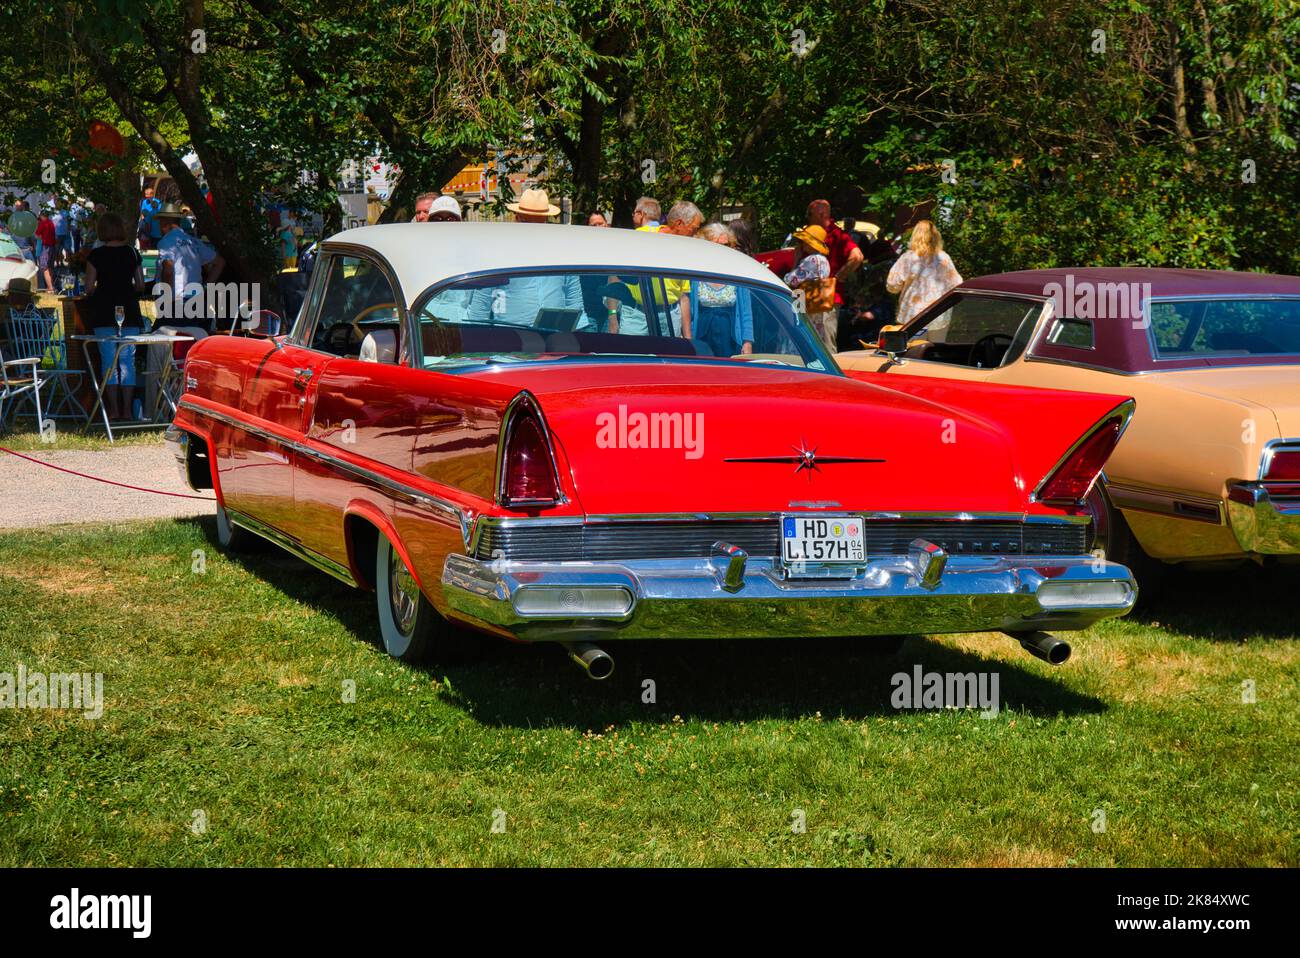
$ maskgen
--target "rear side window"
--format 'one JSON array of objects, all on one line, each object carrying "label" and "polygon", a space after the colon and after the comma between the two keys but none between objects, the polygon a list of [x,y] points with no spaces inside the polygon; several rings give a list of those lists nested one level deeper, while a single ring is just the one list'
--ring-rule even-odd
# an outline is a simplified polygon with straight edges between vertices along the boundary
[{"label": "rear side window", "polygon": [[1206,356],[1300,354],[1300,299],[1206,299],[1156,302],[1150,304],[1151,333],[1157,359],[1173,359]]},{"label": "rear side window", "polygon": [[1094,345],[1094,334],[1092,321],[1088,320],[1069,318],[1057,318],[1054,322],[1047,341],[1053,345],[1086,349],[1092,349]]},{"label": "rear side window", "polygon": [[551,361],[566,357],[661,357],[673,361],[706,360],[787,365],[838,375],[838,370],[803,316],[796,313],[788,290],[721,277],[676,275],[637,270],[584,268],[541,272],[534,270],[474,276],[428,292],[414,309],[422,362],[427,369],[487,363]]}]

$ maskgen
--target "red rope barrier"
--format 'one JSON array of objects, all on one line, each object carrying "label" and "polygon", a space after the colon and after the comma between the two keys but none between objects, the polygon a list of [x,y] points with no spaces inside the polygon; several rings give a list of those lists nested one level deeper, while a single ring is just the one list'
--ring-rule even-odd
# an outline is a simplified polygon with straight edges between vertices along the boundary
[{"label": "red rope barrier", "polygon": [[28,456],[0,445],[0,451],[31,462],[62,472],[83,478],[136,491],[144,492],[167,496],[205,501],[216,501],[213,497],[201,496],[171,492],[136,486],[86,474],[62,467]]}]

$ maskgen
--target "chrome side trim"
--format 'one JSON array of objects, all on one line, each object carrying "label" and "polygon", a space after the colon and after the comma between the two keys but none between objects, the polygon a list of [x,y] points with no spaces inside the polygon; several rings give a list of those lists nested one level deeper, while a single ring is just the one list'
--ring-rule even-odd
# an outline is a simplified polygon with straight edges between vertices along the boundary
[{"label": "chrome side trim", "polygon": [[187,399],[181,399],[179,406],[268,441],[276,443],[290,450],[367,481],[409,502],[430,507],[452,519],[460,529],[463,542],[468,542],[471,522],[464,509],[454,503],[392,479],[299,441],[291,440],[251,424],[231,415],[193,402]]},{"label": "chrome side trim", "polygon": [[[1193,521],[1222,525],[1224,521],[1223,501],[1217,499],[1170,493],[1124,486],[1108,482],[1105,487],[1115,508],[1147,512]],[[1177,509],[1180,503],[1193,508],[1200,508],[1215,511],[1214,519]]]},{"label": "chrome side trim", "polygon": [[253,533],[262,537],[306,562],[316,568],[353,587],[359,587],[348,568],[304,547],[290,537],[244,513],[231,509],[226,509],[227,514],[231,522]]},{"label": "chrome side trim", "polygon": [[[1116,447],[1122,438],[1132,419],[1136,405],[1135,399],[1128,399],[1118,405],[1107,413],[1077,439],[1044,476],[1033,490],[1030,497],[1030,502],[1040,502],[1039,495],[1042,489],[1079,448],[1099,430],[1118,415],[1122,417],[1116,443]],[[1092,486],[1103,476],[1100,470],[1092,483],[1077,504],[1081,506]]]}]

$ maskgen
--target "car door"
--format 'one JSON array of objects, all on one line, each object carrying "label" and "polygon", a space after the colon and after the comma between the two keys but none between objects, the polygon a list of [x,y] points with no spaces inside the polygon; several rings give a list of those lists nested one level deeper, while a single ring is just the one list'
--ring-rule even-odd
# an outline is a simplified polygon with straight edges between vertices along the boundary
[{"label": "car door", "polygon": [[239,442],[232,444],[230,463],[222,470],[221,481],[226,505],[294,539],[296,445],[301,442],[315,396],[315,387],[332,355],[303,346],[301,323],[287,336],[264,341],[264,351],[249,360],[239,404],[245,427],[239,430]]},{"label": "car door", "polygon": [[380,260],[362,252],[328,251],[314,270],[318,278],[301,329],[304,351],[323,359],[320,370],[302,390],[304,445],[296,460],[292,533],[305,548],[340,563],[347,561],[342,516],[350,501],[360,493],[353,467],[367,461],[408,471],[415,434],[408,421],[413,372],[403,362],[408,349],[402,331],[405,313],[394,277]]}]

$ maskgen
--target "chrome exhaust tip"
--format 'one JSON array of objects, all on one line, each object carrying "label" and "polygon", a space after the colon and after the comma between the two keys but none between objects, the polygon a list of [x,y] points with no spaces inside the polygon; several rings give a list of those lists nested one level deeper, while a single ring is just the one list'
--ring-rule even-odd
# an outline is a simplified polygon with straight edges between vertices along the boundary
[{"label": "chrome exhaust tip", "polygon": [[1019,642],[1024,649],[1036,657],[1050,664],[1059,666],[1063,664],[1071,657],[1072,649],[1068,643],[1047,632],[1038,631],[1025,633],[1007,633]]},{"label": "chrome exhaust tip", "polygon": [[592,680],[601,681],[610,677],[613,673],[615,665],[612,657],[602,649],[589,642],[576,642],[574,643],[565,643],[565,648],[571,660],[581,668]]}]

